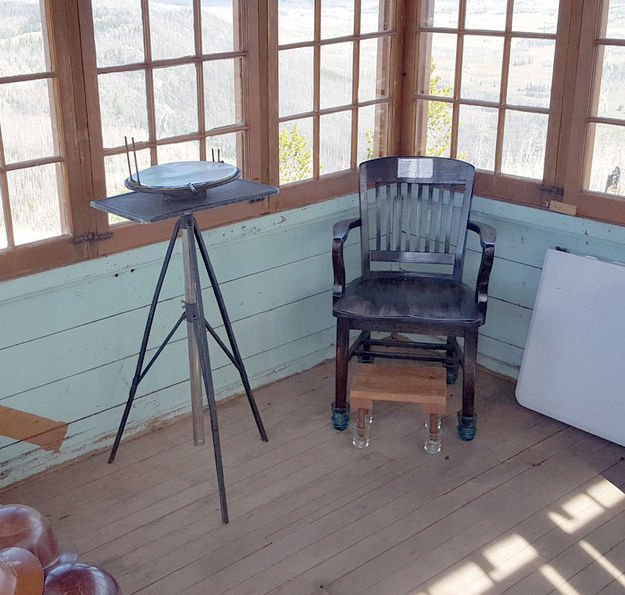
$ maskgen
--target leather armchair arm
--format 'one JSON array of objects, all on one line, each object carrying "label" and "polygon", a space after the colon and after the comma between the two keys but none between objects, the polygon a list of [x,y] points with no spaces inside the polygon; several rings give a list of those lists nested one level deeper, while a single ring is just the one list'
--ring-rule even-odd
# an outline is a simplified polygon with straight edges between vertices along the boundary
[{"label": "leather armchair arm", "polygon": [[351,219],[337,222],[333,227],[333,233],[332,256],[334,276],[333,296],[335,299],[341,297],[345,288],[345,270],[343,252],[343,247],[350,230],[361,225],[361,219]]},{"label": "leather armchair arm", "polygon": [[479,224],[469,221],[467,225],[467,229],[477,233],[479,236],[482,249],[482,255],[476,284],[475,299],[482,317],[482,322],[485,323],[487,305],[489,281],[494,259],[496,235],[496,231],[492,226],[485,224]]}]

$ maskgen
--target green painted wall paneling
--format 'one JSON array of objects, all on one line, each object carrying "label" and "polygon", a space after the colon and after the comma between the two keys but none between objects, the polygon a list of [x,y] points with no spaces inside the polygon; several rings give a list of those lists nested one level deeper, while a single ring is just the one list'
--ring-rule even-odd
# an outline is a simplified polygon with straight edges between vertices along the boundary
[{"label": "green painted wall paneling", "polygon": [[[59,453],[0,436],[0,485],[11,483],[111,443],[125,403],[151,298],[166,246],[160,244],[0,284],[0,405],[69,423],[67,435]],[[305,370],[333,355],[334,320],[331,314],[331,231],[334,221],[357,216],[357,197],[346,196],[300,209],[211,230],[204,234],[253,387]],[[625,261],[625,228],[475,197],[472,219],[494,225],[498,234],[495,263],[491,277],[488,322],[480,331],[479,362],[494,370],[516,377],[520,366],[546,248],[558,247],[611,260]],[[185,331],[181,328],[141,384],[125,436],[144,430],[151,423],[190,411]],[[156,349],[181,312],[184,291],[180,246],[176,248],[157,310],[148,357]],[[219,399],[242,391],[236,371],[216,346],[210,351],[216,390]],[[479,264],[480,247],[475,235],[470,233],[464,280],[473,284]],[[353,231],[345,249],[349,278],[359,274],[359,234]],[[210,289],[205,295],[207,317],[224,336]],[[202,287],[209,289],[206,277]]]}]

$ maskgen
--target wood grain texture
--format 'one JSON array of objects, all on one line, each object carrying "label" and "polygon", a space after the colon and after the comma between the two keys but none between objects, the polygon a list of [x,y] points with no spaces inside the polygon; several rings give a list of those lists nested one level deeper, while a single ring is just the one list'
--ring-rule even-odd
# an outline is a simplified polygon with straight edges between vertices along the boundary
[{"label": "wood grain texture", "polygon": [[[462,592],[469,584],[491,593],[546,593],[571,587],[582,593],[618,593],[622,583],[608,571],[607,561],[622,572],[625,495],[618,485],[625,476],[622,448],[520,407],[514,399],[514,383],[480,369],[475,386],[480,409],[480,433],[471,444],[444,434],[443,454],[432,457],[421,451],[423,415],[414,404],[378,403],[371,447],[363,452],[350,447],[351,435],[331,430],[327,413],[333,382],[331,361],[256,391],[256,398],[271,440],[264,444],[259,439],[244,398],[218,404],[231,515],[230,525],[222,525],[208,447],[193,447],[187,418],[127,442],[113,466],[101,454],[4,490],[3,499],[34,506],[48,517],[59,540],[75,543],[82,558],[105,569],[116,578],[125,594],[306,594],[355,595]],[[451,412],[458,408],[461,391],[452,386],[446,393]],[[452,414],[443,418],[443,431],[455,425]]]},{"label": "wood grain texture", "polygon": [[30,442],[47,450],[59,451],[68,428],[67,424],[12,408],[0,406],[0,435],[14,440]]},{"label": "wood grain texture", "polygon": [[[0,362],[2,405],[71,424],[60,452],[45,452],[31,444],[0,436],[2,486],[110,444],[110,432],[117,426],[135,365],[140,337],[129,332],[133,327],[140,334],[165,248],[157,244],[129,252],[0,283]],[[231,315],[243,334],[237,337],[255,387],[310,367],[330,356],[335,334],[328,320],[332,279],[329,246],[334,222],[357,216],[356,198],[350,196],[203,232]],[[546,247],[557,246],[611,260],[625,261],[625,228],[474,197],[473,218],[498,229],[497,254],[491,277],[488,321],[480,332],[478,362],[510,377],[518,374]],[[145,430],[151,423],[185,413],[189,405],[184,339],[181,334],[168,349],[167,359],[157,364],[144,379],[127,437]],[[179,313],[178,301],[182,293],[182,265],[175,259],[163,289],[163,302],[157,310],[162,332]],[[240,392],[235,370],[215,354],[215,373],[217,393],[222,397]],[[359,273],[358,233],[351,233],[344,247],[348,281]],[[480,246],[476,234],[469,234],[464,280],[474,279],[479,265]]]},{"label": "wood grain texture", "polygon": [[389,364],[361,364],[355,363],[353,369],[352,381],[349,389],[351,406],[358,408],[368,408],[361,401],[389,401],[405,403],[418,403],[423,405],[425,411],[432,413],[445,413],[446,395],[446,370],[442,367],[426,367],[413,364],[401,366]]}]

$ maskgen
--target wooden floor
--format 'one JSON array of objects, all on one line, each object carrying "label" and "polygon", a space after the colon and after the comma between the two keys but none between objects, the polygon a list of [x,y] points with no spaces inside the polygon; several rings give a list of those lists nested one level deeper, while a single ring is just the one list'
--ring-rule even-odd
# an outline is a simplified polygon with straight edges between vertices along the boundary
[{"label": "wooden floor", "polygon": [[48,516],[59,540],[74,543],[82,561],[102,566],[117,578],[125,594],[262,594],[447,594],[514,593],[613,594],[625,592],[625,449],[520,407],[514,399],[514,384],[481,370],[477,386],[478,434],[474,442],[460,442],[455,436],[455,412],[459,407],[459,384],[450,389],[449,414],[444,420],[443,453],[428,457],[423,450],[423,416],[415,405],[380,403],[374,417],[371,448],[362,452],[351,448],[351,432],[335,432],[328,421],[334,371],[330,362],[257,391],[256,396],[271,441],[260,442],[246,400],[236,399],[218,407],[231,523],[221,524],[211,446],[193,447],[189,417],[121,445],[116,463],[108,465],[104,453],[5,491],[0,500],[32,505]]}]

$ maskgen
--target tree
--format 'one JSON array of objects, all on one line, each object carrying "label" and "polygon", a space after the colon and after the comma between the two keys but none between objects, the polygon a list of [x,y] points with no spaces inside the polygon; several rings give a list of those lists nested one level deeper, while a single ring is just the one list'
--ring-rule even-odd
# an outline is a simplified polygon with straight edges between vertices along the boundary
[{"label": "tree", "polygon": [[279,167],[280,183],[283,184],[297,181],[312,177],[312,151],[305,136],[299,132],[297,124],[294,124],[291,129],[284,128],[279,136]]},{"label": "tree", "polygon": [[[429,156],[443,156],[447,151],[451,141],[452,113],[452,104],[443,102],[432,101],[428,101],[427,149],[425,153]],[[441,77],[434,74],[436,67],[434,60],[432,60],[430,70],[429,94],[432,96],[438,96],[449,97],[451,93],[451,86],[446,87],[439,86]]]},{"label": "tree", "polygon": [[[427,141],[426,156],[442,156],[448,151],[451,140],[452,116],[452,103],[428,101]],[[437,65],[432,59],[430,70],[429,95],[447,97],[451,96],[451,87],[440,86],[441,77],[434,74]],[[374,156],[374,131],[370,129],[365,132],[367,144],[367,158],[371,160]],[[463,152],[457,155],[457,159],[466,159],[467,153]]]}]

